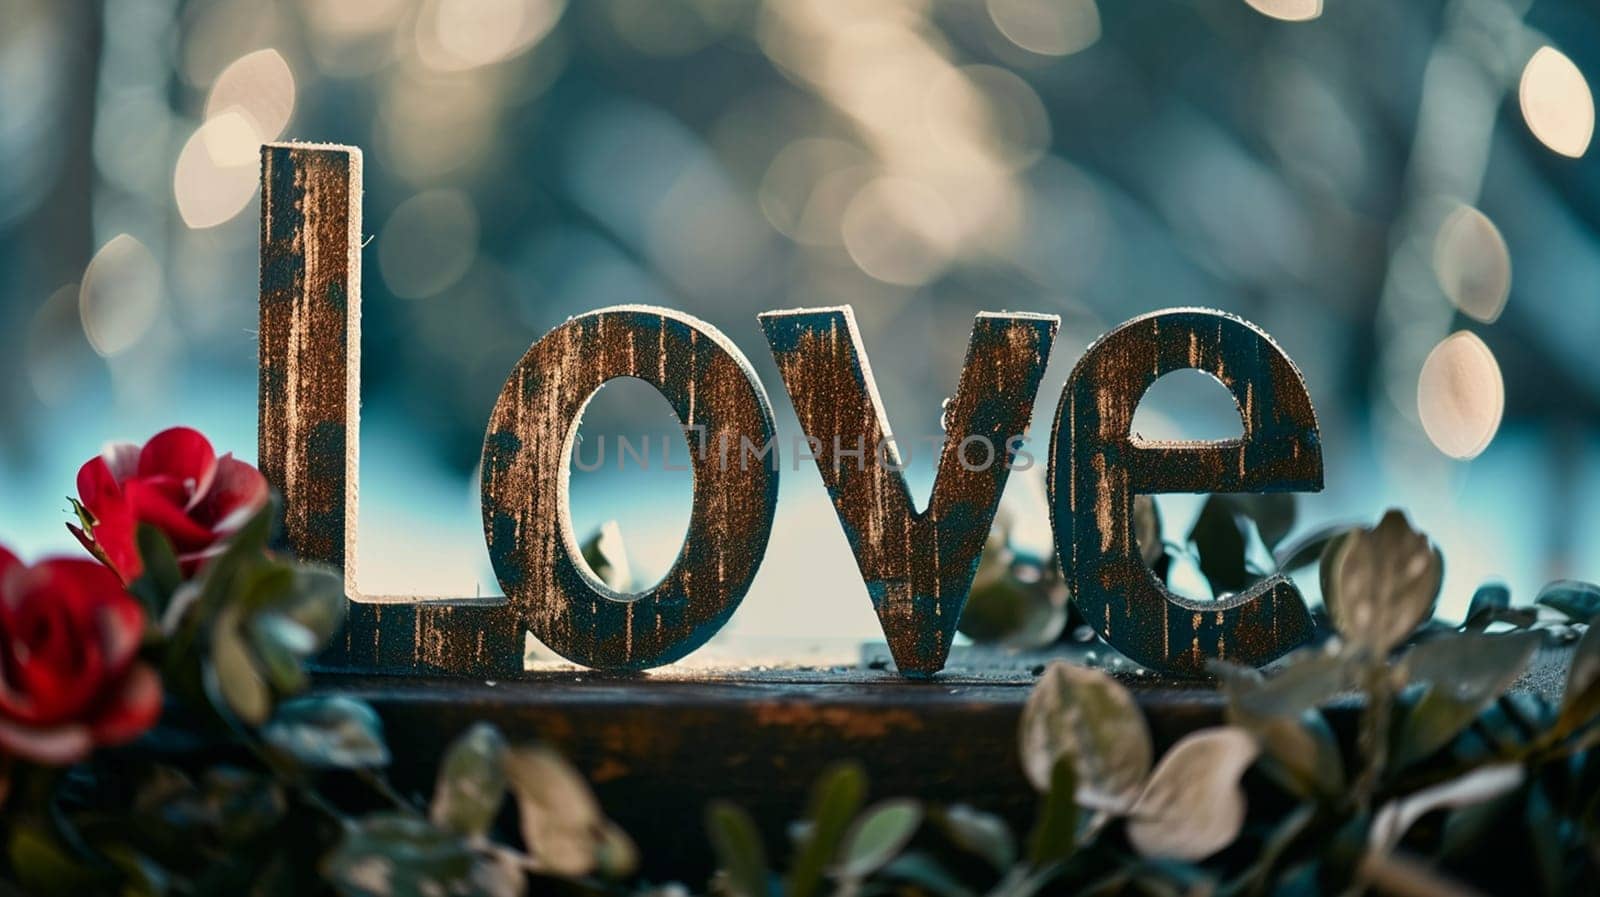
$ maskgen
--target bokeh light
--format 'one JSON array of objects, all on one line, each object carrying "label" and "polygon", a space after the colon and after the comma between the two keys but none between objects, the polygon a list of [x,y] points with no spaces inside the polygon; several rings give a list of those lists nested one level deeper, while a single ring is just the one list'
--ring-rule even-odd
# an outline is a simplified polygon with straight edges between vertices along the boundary
[{"label": "bokeh light", "polygon": [[1445,455],[1462,460],[1474,458],[1486,449],[1498,431],[1505,407],[1505,392],[1500,368],[1493,354],[1480,338],[1471,332],[1459,331],[1444,339],[1428,354],[1418,380],[1417,405],[1422,425],[1430,441]]},{"label": "bokeh light", "polygon": [[[569,316],[618,301],[670,305],[715,324],[747,353],[773,401],[780,430],[796,428],[754,316],[767,308],[852,304],[896,432],[937,432],[940,403],[954,392],[974,312],[1006,309],[1057,313],[1063,321],[1032,423],[1036,445],[1045,442],[1059,387],[1092,337],[1137,314],[1181,304],[1221,308],[1262,325],[1301,367],[1323,426],[1327,490],[1300,498],[1307,523],[1366,518],[1385,504],[1405,504],[1453,555],[1493,543],[1520,595],[1552,577],[1600,578],[1600,380],[1591,345],[1599,327],[1600,192],[1585,156],[1593,134],[1592,69],[1600,22],[1580,0],[1207,0],[338,0],[127,0],[98,4],[0,0],[0,378],[0,491],[13,506],[74,472],[55,470],[53,446],[146,435],[200,408],[247,450],[254,421],[259,144],[284,138],[356,144],[364,150],[363,549],[382,590],[494,594],[469,481],[494,395],[528,343]],[[821,482],[805,467],[784,477],[785,498],[762,575],[728,635],[878,631]],[[669,494],[596,474],[595,514],[644,503],[621,527],[631,563],[645,577],[679,545],[653,504]],[[1454,564],[1443,600],[1470,595],[1475,567]],[[1170,536],[1182,537],[1194,506],[1174,497]],[[54,518],[29,539],[47,549],[64,535]],[[932,469],[912,466],[912,492],[924,498]],[[1165,423],[1192,430],[1185,399]]]},{"label": "bokeh light", "polygon": [[131,235],[119,234],[99,249],[85,270],[78,294],[79,310],[84,333],[97,352],[106,357],[118,355],[130,349],[147,334],[160,313],[163,293],[163,275],[160,265],[145,245]]},{"label": "bokeh light", "polygon": [[1442,223],[1434,245],[1434,268],[1441,288],[1461,312],[1481,322],[1492,323],[1500,317],[1510,292],[1512,274],[1511,259],[1504,239],[1492,221],[1478,209],[1462,204],[1453,209]]},{"label": "bokeh light", "polygon": [[276,49],[264,49],[244,55],[224,69],[213,85],[206,105],[205,116],[208,121],[228,112],[236,112],[251,125],[259,143],[275,141],[283,134],[291,119],[295,103],[295,81],[287,62]]},{"label": "bokeh light", "polygon": [[1323,0],[1244,0],[1252,7],[1267,16],[1286,21],[1308,21],[1319,17],[1323,10]]},{"label": "bokeh light", "polygon": [[457,190],[432,190],[411,197],[395,209],[384,224],[378,242],[378,261],[385,283],[394,295],[404,298],[422,298],[436,295],[456,283],[470,268],[477,251],[479,235],[479,218],[470,198]]},{"label": "bokeh light", "polygon": [[80,312],[80,284],[70,283],[56,290],[39,308],[29,326],[24,361],[28,383],[41,402],[48,406],[63,406],[79,395],[88,384],[97,356],[87,341]]},{"label": "bokeh light", "polygon": [[1546,46],[1535,52],[1522,72],[1518,93],[1522,114],[1530,130],[1549,149],[1562,155],[1577,158],[1584,154],[1593,135],[1595,120],[1594,100],[1586,79],[1569,57],[1552,47]]},{"label": "bokeh light", "polygon": [[526,50],[544,38],[560,19],[566,0],[425,0],[417,16],[416,41],[418,55],[428,67],[441,72],[459,72],[504,61]]},{"label": "bokeh light", "polygon": [[188,140],[179,155],[174,173],[173,188],[177,209],[185,224],[192,228],[212,228],[233,219],[249,205],[258,187],[260,138],[255,126],[239,110],[230,108],[201,125]]},{"label": "bokeh light", "polygon": [[995,26],[1006,38],[1027,51],[1046,56],[1065,56],[1087,48],[1097,41],[1101,32],[1099,11],[1094,0],[987,0],[987,10]]}]

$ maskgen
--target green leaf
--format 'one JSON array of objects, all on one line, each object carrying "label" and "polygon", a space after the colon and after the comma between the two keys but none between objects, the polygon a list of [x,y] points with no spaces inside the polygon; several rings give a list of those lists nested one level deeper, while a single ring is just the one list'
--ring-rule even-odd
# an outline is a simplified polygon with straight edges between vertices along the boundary
[{"label": "green leaf", "polygon": [[626,594],[633,590],[634,584],[618,523],[614,520],[608,520],[596,529],[580,546],[580,552],[591,573],[602,583],[614,591]]},{"label": "green leaf", "polygon": [[262,732],[263,739],[272,747],[292,757],[304,766],[317,769],[341,768],[346,769],[382,767],[389,763],[390,755],[382,734],[382,724],[376,712],[364,702],[349,697],[317,695],[284,702]]},{"label": "green leaf", "polygon": [[1559,715],[1553,730],[1554,737],[1562,737],[1585,728],[1600,717],[1600,616],[1590,620],[1586,632],[1574,650],[1570,664]]},{"label": "green leaf", "polygon": [[1130,842],[1145,857],[1196,861],[1206,858],[1232,843],[1242,829],[1246,813],[1245,797],[1238,780],[1255,759],[1259,750],[1254,738],[1242,728],[1227,726],[1200,730],[1184,737],[1161,759],[1130,814],[1126,831]]},{"label": "green leaf", "polygon": [[1322,714],[1316,710],[1307,710],[1298,717],[1280,716],[1254,717],[1230,707],[1229,721],[1251,732],[1263,748],[1262,769],[1288,791],[1305,798],[1337,798],[1345,792],[1346,780],[1342,759],[1336,738]]},{"label": "green leaf", "polygon": [[880,802],[868,808],[852,827],[845,837],[838,868],[839,877],[850,879],[863,879],[877,871],[896,857],[909,843],[924,818],[921,803],[910,799],[892,799]]},{"label": "green leaf", "polygon": [[1057,661],[1050,664],[1029,696],[1021,716],[1019,743],[1023,770],[1037,790],[1044,791],[1051,786],[1052,769],[1059,757],[1068,756],[1074,759],[1079,803],[1100,808],[1125,807],[1135,799],[1153,760],[1150,736],[1143,717],[1130,693],[1106,673]]},{"label": "green leaf", "polygon": [[342,576],[334,571],[317,566],[295,565],[292,592],[280,609],[283,614],[305,628],[315,636],[315,644],[312,653],[326,646],[343,625],[347,604]]},{"label": "green leaf", "polygon": [[[1267,837],[1254,861],[1245,875],[1241,877],[1241,885],[1250,884],[1248,889],[1241,887],[1240,893],[1261,893],[1272,881],[1275,873],[1290,849],[1318,817],[1318,807],[1313,803],[1302,804],[1282,818]],[[1279,874],[1277,884],[1279,894],[1292,894],[1299,893],[1286,888],[1285,875]],[[1312,890],[1311,895],[1321,894],[1321,890]]]},{"label": "green leaf", "polygon": [[1408,650],[1400,662],[1406,682],[1445,685],[1459,698],[1474,700],[1496,697],[1512,684],[1525,668],[1542,640],[1540,633],[1511,632],[1502,634],[1472,633],[1453,634],[1423,642]]},{"label": "green leaf", "polygon": [[1448,744],[1518,679],[1543,638],[1535,632],[1517,632],[1498,635],[1468,632],[1427,641],[1409,650],[1402,661],[1402,671],[1410,683],[1428,683],[1427,689],[1402,718],[1397,731],[1394,762],[1398,768],[1429,756]]},{"label": "green leaf", "polygon": [[1569,848],[1558,833],[1569,824],[1562,821],[1543,785],[1534,781],[1528,789],[1524,822],[1525,843],[1543,894],[1564,896],[1574,892],[1569,870],[1573,866],[1567,860]]},{"label": "green leaf", "polygon": [[1070,755],[1061,755],[1052,766],[1050,785],[1041,801],[1037,818],[1029,840],[1029,861],[1036,868],[1067,859],[1075,851],[1079,818],[1079,810],[1076,799],[1077,783],[1074,760]]},{"label": "green leaf", "polygon": [[250,647],[261,671],[274,689],[281,694],[293,694],[303,689],[308,681],[302,661],[317,648],[316,636],[299,623],[278,612],[266,610],[257,613],[251,618],[247,626]]},{"label": "green leaf", "polygon": [[251,616],[282,603],[293,594],[296,580],[296,571],[290,564],[263,560],[242,566],[233,584],[230,603],[241,608],[246,615]]},{"label": "green leaf", "polygon": [[1158,506],[1151,495],[1140,494],[1135,496],[1133,510],[1134,531],[1142,559],[1146,565],[1154,568],[1163,557],[1165,552],[1165,547],[1162,537],[1162,524]]},{"label": "green leaf", "polygon": [[252,656],[240,631],[240,613],[238,607],[231,606],[225,608],[217,617],[212,628],[206,685],[214,706],[220,711],[231,714],[249,725],[261,725],[272,711],[272,697],[269,687],[255,667]]},{"label": "green leaf", "polygon": [[958,630],[979,644],[996,644],[1018,650],[1040,649],[1053,642],[1065,627],[1068,617],[1068,589],[1058,570],[1049,560],[1015,548],[992,532],[980,560]]},{"label": "green leaf", "polygon": [[1511,594],[1509,588],[1502,583],[1490,582],[1480,586],[1472,596],[1463,626],[1473,630],[1482,630],[1495,621],[1498,614],[1509,608]]},{"label": "green leaf", "polygon": [[1256,525],[1262,542],[1269,551],[1274,549],[1294,528],[1297,518],[1297,499],[1294,493],[1282,492],[1238,496],[1244,501],[1247,512]]},{"label": "green leaf", "polygon": [[267,775],[229,767],[213,767],[205,772],[201,781],[201,798],[207,818],[214,821],[226,844],[244,844],[259,838],[282,822],[288,810],[288,802],[281,785]]},{"label": "green leaf", "polygon": [[1249,586],[1252,580],[1246,564],[1247,538],[1240,516],[1228,500],[1220,495],[1211,495],[1203,505],[1189,536],[1189,541],[1195,546],[1200,568],[1216,594],[1241,591]]},{"label": "green leaf", "polygon": [[1520,786],[1524,778],[1523,769],[1514,763],[1479,768],[1451,781],[1427,788],[1385,805],[1373,818],[1369,838],[1370,848],[1381,852],[1391,850],[1419,818],[1436,809],[1458,809],[1489,801]]},{"label": "green leaf", "polygon": [[144,569],[140,578],[129,587],[129,592],[139,597],[144,604],[151,622],[156,623],[161,621],[172,598],[184,581],[180,566],[170,540],[161,530],[151,524],[139,524],[136,533],[137,547]]},{"label": "green leaf", "polygon": [[630,839],[604,815],[583,777],[555,751],[541,745],[507,750],[504,762],[506,775],[517,804],[523,837],[538,870],[574,878],[595,871],[618,878],[631,872],[637,861],[637,853]]},{"label": "green leaf", "polygon": [[477,858],[462,838],[439,830],[423,820],[396,812],[368,816],[354,824],[323,864],[324,877],[345,897],[437,897],[441,895],[481,895],[474,874]]},{"label": "green leaf", "polygon": [[1236,515],[1248,519],[1256,530],[1263,544],[1269,551],[1273,550],[1294,527],[1296,520],[1297,503],[1294,493],[1278,492],[1274,493],[1221,493],[1217,495]]},{"label": "green leaf", "polygon": [[266,557],[266,546],[277,504],[275,500],[248,521],[229,541],[223,552],[210,560],[204,567],[202,577],[202,594],[198,600],[199,614],[202,621],[210,619],[224,609],[239,604],[242,596],[249,586],[249,580],[265,566],[274,566]]},{"label": "green leaf", "polygon": [[[1231,671],[1223,677],[1222,688],[1233,708],[1244,718],[1257,719],[1277,717],[1295,719],[1355,687],[1358,669],[1347,657],[1318,648],[1307,648],[1289,655],[1283,668],[1270,678],[1264,678],[1253,671]],[[1209,668],[1215,672],[1226,668],[1214,662]]]},{"label": "green leaf", "polygon": [[479,722],[454,740],[447,750],[438,772],[429,818],[441,829],[466,836],[481,836],[488,832],[505,797],[507,785],[504,763],[507,747],[504,737],[493,725]]},{"label": "green leaf", "polygon": [[73,897],[96,892],[103,882],[80,858],[74,856],[45,830],[20,821],[10,823],[10,836],[7,846],[11,872],[28,893],[42,897]]},{"label": "green leaf", "polygon": [[882,878],[914,885],[920,891],[924,891],[937,897],[976,897],[976,893],[966,886],[939,862],[937,858],[926,853],[912,851],[901,855],[881,870]]},{"label": "green leaf", "polygon": [[1291,542],[1277,547],[1273,552],[1275,562],[1280,571],[1289,572],[1315,563],[1321,559],[1330,543],[1350,530],[1352,526],[1347,523],[1338,523],[1319,528]]},{"label": "green leaf", "polygon": [[1443,576],[1443,557],[1426,536],[1412,529],[1403,512],[1390,509],[1373,529],[1353,529],[1330,544],[1322,565],[1323,597],[1332,621],[1346,641],[1380,659],[1431,616]]},{"label": "green leaf", "polygon": [[96,844],[95,849],[115,867],[120,875],[121,897],[158,897],[167,893],[171,888],[171,876],[156,862],[126,843]]},{"label": "green leaf", "polygon": [[941,812],[935,812],[932,817],[952,843],[963,850],[981,857],[998,871],[1003,872],[1009,869],[1016,860],[1017,849],[1015,841],[1007,825],[998,817],[958,803]]},{"label": "green leaf", "polygon": [[766,897],[769,893],[769,874],[764,847],[754,822],[742,808],[728,801],[712,801],[707,810],[707,831],[720,868],[726,877],[726,886],[731,897]]},{"label": "green leaf", "polygon": [[1587,622],[1600,614],[1600,586],[1590,583],[1572,580],[1561,580],[1548,583],[1537,597],[1536,603],[1550,607],[1562,613],[1572,622]]},{"label": "green leaf", "polygon": [[833,861],[848,826],[862,805],[866,790],[866,777],[859,764],[845,763],[832,766],[824,772],[813,787],[807,818],[809,826],[791,865],[786,893],[791,897],[813,897],[820,889],[825,871]]},{"label": "green leaf", "polygon": [[[1441,834],[1440,859],[1455,865],[1468,860],[1497,838],[1494,833],[1503,823],[1502,818],[1508,814],[1521,812],[1523,802],[1516,793],[1508,793],[1452,811],[1448,814]],[[1533,836],[1540,837],[1542,832]]]}]

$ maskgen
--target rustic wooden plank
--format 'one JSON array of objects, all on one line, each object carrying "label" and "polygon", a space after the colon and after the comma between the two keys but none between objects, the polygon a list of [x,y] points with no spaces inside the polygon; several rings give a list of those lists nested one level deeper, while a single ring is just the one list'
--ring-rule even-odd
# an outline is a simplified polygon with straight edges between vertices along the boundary
[{"label": "rustic wooden plank", "polygon": [[899,672],[910,677],[928,677],[943,668],[1006,481],[1028,423],[1060,319],[1053,315],[980,313],[975,320],[958,388],[944,411],[945,438],[927,510],[917,512],[902,472],[901,452],[893,440],[850,306],[765,313],[759,316],[794,407],[861,572]]},{"label": "rustic wooden plank", "polygon": [[[1287,577],[1276,575],[1239,594],[1211,602],[1193,601],[1169,592],[1142,560],[1134,533],[1133,500],[1140,493],[1321,491],[1323,469],[1317,422],[1304,381],[1288,356],[1260,329],[1238,317],[1203,309],[1175,309],[1143,316],[1124,323],[1092,345],[1071,374],[1062,396],[1052,434],[1049,490],[1056,545],[1080,612],[1112,646],[1145,666],[1167,672],[1199,676],[1210,657],[1259,666],[1308,640],[1313,623],[1297,588]],[[1131,436],[1132,417],[1142,395],[1162,374],[1193,367],[1212,374],[1230,390],[1242,414],[1242,438],[1216,442],[1153,443]]]},{"label": "rustic wooden plank", "polygon": [[[788,825],[804,815],[808,788],[828,765],[845,759],[859,761],[867,771],[872,797],[910,796],[938,803],[966,803],[1003,815],[1021,832],[1031,823],[1037,799],[1021,773],[1016,742],[1020,713],[1032,680],[1005,684],[910,680],[888,671],[841,674],[832,670],[791,682],[784,673],[747,673],[712,679],[631,678],[576,670],[528,682],[501,683],[493,687],[458,681],[339,680],[338,692],[372,702],[392,739],[406,745],[390,774],[405,792],[427,795],[447,741],[481,719],[495,722],[513,743],[546,742],[572,760],[591,783],[605,810],[642,845],[645,876],[656,880],[705,881],[713,866],[702,821],[705,805],[714,798],[732,799],[754,814],[772,857],[789,857]],[[1152,692],[1143,698],[1152,709],[1152,733],[1163,747],[1198,727],[1222,721],[1220,703],[1184,700],[1185,692]]]},{"label": "rustic wooden plank", "polygon": [[301,558],[344,568],[353,555],[354,496],[345,490],[357,464],[360,318],[361,153],[356,148],[276,145],[262,147],[261,256],[259,355],[259,465],[265,476],[283,494],[286,544]]},{"label": "rustic wooden plank", "polygon": [[[535,673],[529,681],[490,685],[462,680],[319,676],[316,690],[368,700],[380,711],[391,743],[402,744],[392,774],[405,793],[429,796],[445,745],[475,722],[487,720],[499,726],[513,743],[546,742],[559,749],[592,782],[606,811],[642,844],[646,878],[699,884],[713,868],[700,815],[710,799],[730,798],[753,812],[772,857],[789,857],[788,825],[805,813],[808,789],[825,767],[840,760],[857,760],[867,769],[873,799],[906,795],[942,804],[966,803],[1004,816],[1019,833],[1029,830],[1038,799],[1021,772],[1016,741],[1020,714],[1037,676],[1027,671],[996,673],[1010,658],[979,648],[956,648],[946,672],[935,681],[909,680],[887,671],[848,667],[693,672],[661,671],[645,676],[566,669]],[[1189,732],[1224,721],[1224,701],[1208,681],[1124,672],[1114,673],[1132,692],[1149,725],[1158,754]],[[1572,646],[1546,645],[1512,689],[1559,703]],[[1335,700],[1325,713],[1346,750],[1353,750],[1360,699],[1350,694]],[[1091,651],[1104,658],[1104,646],[1063,646],[1053,658],[1088,665]],[[1051,656],[1041,651],[1032,667],[1040,669]],[[504,822],[514,830],[509,801]]]},{"label": "rustic wooden plank", "polygon": [[356,584],[356,525],[358,504],[361,276],[361,152],[353,147],[301,144],[273,144],[262,147],[262,168],[258,450],[260,469],[283,498],[285,545],[302,559],[343,569],[350,603],[344,637],[319,660],[323,668],[401,672],[451,672],[474,676],[513,675],[522,670],[523,631],[503,601],[420,599],[389,603],[363,601]]},{"label": "rustic wooden plank", "polygon": [[[749,362],[731,341],[709,324],[674,310],[644,306],[617,306],[574,317],[541,338],[516,365],[492,411],[483,453],[482,511],[492,564],[518,618],[546,645],[570,660],[601,669],[641,669],[673,662],[703,644],[727,621],[747,592],[766,549],[778,498],[777,455],[752,459],[745,448],[770,449],[776,433],[769,401]],[[603,384],[618,377],[634,377],[654,385],[676,411],[692,445],[693,505],[683,546],[673,566],[656,586],[638,595],[618,595],[598,580],[582,560],[567,510],[570,461],[582,409]]]}]

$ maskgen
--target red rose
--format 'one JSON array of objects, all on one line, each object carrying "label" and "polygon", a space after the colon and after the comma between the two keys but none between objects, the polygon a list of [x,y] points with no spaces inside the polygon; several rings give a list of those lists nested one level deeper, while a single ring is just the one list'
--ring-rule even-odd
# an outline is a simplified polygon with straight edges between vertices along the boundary
[{"label": "red rose", "polygon": [[90,560],[55,559],[28,568],[4,548],[0,548],[0,752],[47,764],[66,765],[82,759],[96,746],[127,742],[150,728],[159,716],[163,698],[158,675],[137,657],[145,624],[143,609],[112,572]]},{"label": "red rose", "polygon": [[130,443],[114,444],[81,467],[77,479],[80,505],[88,520],[87,532],[69,524],[69,529],[98,558],[130,584],[139,577],[143,568],[136,541],[137,526],[142,523],[154,525],[169,538],[178,556],[185,577],[193,576],[207,558],[221,551],[229,538],[269,502],[269,487],[258,469],[227,454],[218,459],[207,437],[190,428],[173,428],[153,436],[142,448]]}]

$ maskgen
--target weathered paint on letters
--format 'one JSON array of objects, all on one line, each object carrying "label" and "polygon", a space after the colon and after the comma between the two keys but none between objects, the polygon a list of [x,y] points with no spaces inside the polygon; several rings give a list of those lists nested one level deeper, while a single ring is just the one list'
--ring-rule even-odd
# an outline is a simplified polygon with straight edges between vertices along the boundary
[{"label": "weathered paint on letters", "polygon": [[[769,401],[746,357],[714,327],[685,314],[650,306],[618,306],[574,317],[539,340],[515,367],[492,412],[483,452],[482,501],[484,527],[496,575],[521,619],[543,643],[574,662],[601,669],[642,669],[675,661],[702,645],[728,620],[748,590],[764,554],[776,508],[778,483],[776,456],[752,460],[742,446],[766,447],[773,442],[774,424]],[[674,564],[658,585],[639,595],[617,595],[588,570],[580,555],[567,507],[571,454],[583,408],[602,385],[618,377],[635,377],[655,386],[676,411],[692,443],[693,503],[686,539]]]},{"label": "weathered paint on letters", "polygon": [[[1137,494],[1296,491],[1321,491],[1323,470],[1317,422],[1304,381],[1286,354],[1260,329],[1238,317],[1205,309],[1176,309],[1146,315],[1126,322],[1093,344],[1068,378],[1052,433],[1049,485],[1055,541],[1080,612],[1113,647],[1145,666],[1165,672],[1199,676],[1211,657],[1260,666],[1305,642],[1313,632],[1310,616],[1296,586],[1284,576],[1276,575],[1239,594],[1218,601],[1192,601],[1169,592],[1142,561],[1134,534],[1133,500]],[[1207,371],[1229,388],[1242,414],[1243,438],[1213,442],[1156,443],[1138,439],[1131,434],[1132,415],[1146,390],[1162,375],[1187,367]]]},{"label": "weathered paint on letters", "polygon": [[857,562],[899,672],[912,677],[930,676],[943,668],[1016,450],[1014,438],[1025,435],[1059,321],[1055,316],[981,313],[975,320],[959,385],[945,412],[945,439],[927,511],[915,510],[850,307],[769,312],[759,316],[802,428],[812,441],[814,455]]},{"label": "weathered paint on letters", "polygon": [[446,672],[478,676],[508,676],[522,671],[523,631],[511,609],[498,599],[418,599],[362,600],[355,582],[360,363],[361,153],[352,147],[273,143],[262,149],[259,417],[258,446],[260,469],[284,499],[286,545],[302,559],[343,569],[349,601],[345,635],[318,660],[320,668],[380,672]]}]

